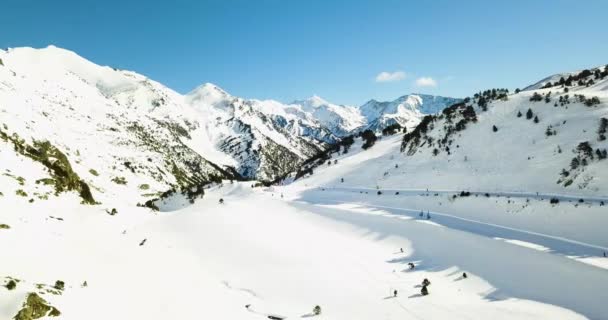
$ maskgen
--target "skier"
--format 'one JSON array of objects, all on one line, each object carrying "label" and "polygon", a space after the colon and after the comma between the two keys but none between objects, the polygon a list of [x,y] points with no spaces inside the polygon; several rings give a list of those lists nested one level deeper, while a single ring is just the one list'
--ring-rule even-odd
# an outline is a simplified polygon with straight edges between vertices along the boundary
[{"label": "skier", "polygon": [[344,178],[341,178],[341,183],[344,183]]},{"label": "skier", "polygon": [[463,278],[466,279],[468,277],[465,271],[462,275]]},{"label": "skier", "polygon": [[219,204],[224,204],[224,202],[223,198],[220,198],[219,200]]},{"label": "skier", "polygon": [[426,219],[429,220],[431,219],[430,213],[427,211]]},{"label": "skier", "polygon": [[429,286],[431,284],[429,280],[426,278],[425,278],[422,283],[423,287]]},{"label": "skier", "polygon": [[398,291],[395,289],[393,292],[394,297],[397,297]]},{"label": "skier", "polygon": [[283,200],[284,196],[283,193],[281,193],[281,197]]},{"label": "skier", "polygon": [[428,295],[429,293],[427,287],[428,286],[423,286],[421,290],[421,294],[424,296]]},{"label": "skier", "polygon": [[412,270],[416,267],[415,266],[414,264],[410,262],[409,264],[408,262],[409,269]]},{"label": "skier", "polygon": [[423,217],[424,214],[422,210],[419,215],[419,217]]},{"label": "skier", "polygon": [[[404,253],[403,248],[400,248],[400,252],[403,253]],[[605,257],[605,252],[604,255]]]},{"label": "skier", "polygon": [[605,251],[603,254],[604,257],[607,257],[607,253]]}]

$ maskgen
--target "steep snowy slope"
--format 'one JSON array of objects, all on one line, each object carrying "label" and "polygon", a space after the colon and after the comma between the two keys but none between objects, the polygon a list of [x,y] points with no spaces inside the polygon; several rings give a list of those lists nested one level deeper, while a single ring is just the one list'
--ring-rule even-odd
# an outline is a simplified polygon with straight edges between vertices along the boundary
[{"label": "steep snowy slope", "polygon": [[[0,163],[1,174],[19,177],[29,175],[29,167],[17,164],[33,162],[48,170],[48,174],[23,181],[24,201],[44,200],[49,194],[31,195],[39,185],[53,185],[57,192],[75,190],[81,193],[85,202],[127,201],[131,204],[144,203],[170,189],[186,192],[193,197],[202,192],[202,185],[225,178],[239,177],[230,168],[216,165],[187,146],[183,141],[192,139],[190,133],[197,125],[194,113],[183,105],[181,96],[157,83],[135,73],[97,66],[71,52],[53,47],[43,49],[20,48],[0,52],[3,63],[0,69],[0,151],[9,158],[13,152],[18,160]],[[11,188],[2,192],[15,193]],[[2,184],[3,189],[10,185]],[[115,197],[120,194],[128,197]]]}]

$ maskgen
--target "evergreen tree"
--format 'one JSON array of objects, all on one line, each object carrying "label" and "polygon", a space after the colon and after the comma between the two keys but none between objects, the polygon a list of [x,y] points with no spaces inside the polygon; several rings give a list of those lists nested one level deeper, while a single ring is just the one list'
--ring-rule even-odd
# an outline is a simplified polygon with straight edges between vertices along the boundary
[{"label": "evergreen tree", "polygon": [[497,132],[498,130],[498,129],[494,124],[492,130],[493,128],[493,132]]},{"label": "evergreen tree", "polygon": [[526,114],[526,119],[528,119],[528,120],[533,118],[533,113],[531,109],[529,108]]},{"label": "evergreen tree", "polygon": [[542,101],[543,97],[537,92],[534,92],[534,93],[531,98],[530,96],[530,101]]}]

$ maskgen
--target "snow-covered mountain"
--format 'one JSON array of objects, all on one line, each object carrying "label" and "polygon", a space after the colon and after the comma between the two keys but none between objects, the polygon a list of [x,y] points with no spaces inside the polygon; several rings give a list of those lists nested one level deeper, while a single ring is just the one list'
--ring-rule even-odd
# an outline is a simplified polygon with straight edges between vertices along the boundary
[{"label": "snow-covered mountain", "polygon": [[[272,180],[294,170],[303,161],[321,151],[328,145],[337,141],[337,137],[314,118],[295,106],[288,106],[272,100],[248,100],[232,96],[213,84],[205,84],[185,95],[185,104],[205,117],[199,129],[202,137],[190,146],[195,149],[200,140],[206,141],[231,159],[233,165],[244,177],[265,180]],[[201,150],[202,155],[207,150]],[[225,163],[219,159],[218,163]]]},{"label": "snow-covered mountain", "polygon": [[381,101],[371,100],[359,107],[332,104],[317,96],[305,100],[295,101],[291,104],[299,106],[331,131],[334,135],[341,137],[368,129],[375,131],[379,131],[393,124],[397,124],[410,129],[414,128],[426,114],[433,114],[439,112],[445,108],[463,100],[461,99],[421,94],[412,94],[402,96],[392,101]]},{"label": "snow-covered mountain", "polygon": [[[286,104],[271,100],[242,99],[231,95],[213,84],[203,84],[186,95],[182,95],[142,75],[133,72],[99,66],[70,51],[51,46],[44,49],[18,48],[0,52],[0,80],[2,85],[0,89],[0,122],[5,125],[4,136],[19,137],[20,144],[24,146],[46,141],[64,154],[83,182],[99,189],[113,189],[106,183],[116,177],[151,187],[149,191],[134,193],[134,201],[145,203],[146,199],[168,190],[187,190],[222,178],[272,181],[298,168],[301,163],[322,151],[340,138],[368,127],[379,130],[391,121],[377,121],[377,117],[392,117],[411,125],[419,121],[420,115],[415,109],[424,104],[412,105],[406,113],[382,115],[380,110],[374,118],[362,115],[362,108],[331,104],[318,97]],[[100,175],[87,174],[92,169]]]},{"label": "snow-covered mountain", "polygon": [[[224,179],[252,178],[270,181],[297,168],[298,164],[322,150],[329,144],[336,141],[336,136],[309,115],[294,107],[287,107],[275,101],[246,100],[233,97],[214,85],[205,84],[184,96],[137,73],[99,66],[69,51],[51,46],[44,49],[20,48],[0,52],[0,119],[3,141],[2,149],[40,149],[37,145],[48,141],[54,150],[63,154],[79,180],[99,193],[123,192],[116,190],[114,180],[145,186],[142,191],[135,188],[132,201],[142,203],[168,190],[191,190],[209,182]],[[26,152],[20,152],[21,157],[33,157]],[[9,166],[2,170],[15,170]]]},{"label": "snow-covered mountain", "polygon": [[382,101],[370,100],[359,108],[361,113],[365,120],[367,128],[375,131],[379,131],[388,126],[394,124],[398,124],[409,129],[414,128],[420,121],[424,115],[437,113],[445,108],[461,101],[461,99],[419,94],[411,94],[402,96],[392,101]]},{"label": "snow-covered mountain", "polygon": [[361,114],[358,108],[350,106],[332,104],[317,96],[313,96],[305,100],[298,100],[293,102],[292,105],[299,106],[304,112],[308,113],[328,129],[335,135],[339,137],[343,137],[351,134],[365,127],[366,123],[366,119]]}]

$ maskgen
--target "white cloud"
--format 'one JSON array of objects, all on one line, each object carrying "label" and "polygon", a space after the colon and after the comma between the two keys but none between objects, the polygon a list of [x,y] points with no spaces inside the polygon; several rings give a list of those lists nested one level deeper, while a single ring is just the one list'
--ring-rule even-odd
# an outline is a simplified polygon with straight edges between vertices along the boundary
[{"label": "white cloud", "polygon": [[378,82],[391,82],[403,80],[406,76],[405,72],[401,71],[389,72],[383,71],[385,72],[381,72],[376,76],[375,81]]},{"label": "white cloud", "polygon": [[417,79],[416,78],[415,84],[420,87],[436,87],[437,85],[437,81],[430,77],[421,77]]}]

